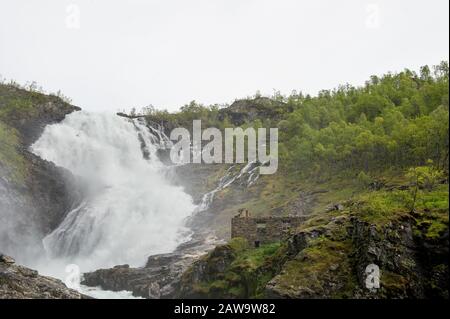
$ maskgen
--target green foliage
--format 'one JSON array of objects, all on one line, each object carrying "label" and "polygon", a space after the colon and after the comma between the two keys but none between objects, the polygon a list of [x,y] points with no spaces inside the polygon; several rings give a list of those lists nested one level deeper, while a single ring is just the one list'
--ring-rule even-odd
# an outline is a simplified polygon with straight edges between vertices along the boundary
[{"label": "green foliage", "polygon": [[205,106],[194,101],[192,101],[188,104],[182,106],[179,112],[175,113],[170,113],[166,110],[158,110],[151,106],[145,107],[141,112],[141,114],[145,115],[148,120],[159,123],[161,122],[170,127],[184,127],[190,130],[192,129],[192,120],[201,120],[203,127],[215,127],[219,128],[232,127],[226,119],[219,120],[219,112],[220,106],[218,105]]},{"label": "green foliage", "polygon": [[241,264],[245,264],[252,269],[256,269],[262,266],[267,259],[267,258],[273,256],[277,252],[280,247],[281,243],[274,243],[262,245],[256,249],[247,247],[247,249],[241,250],[241,254],[238,255],[235,262],[235,266]]},{"label": "green foliage", "polygon": [[228,242],[228,244],[232,249],[234,252],[238,253],[244,251],[249,248],[249,245],[246,239],[244,238],[237,237],[232,239]]},{"label": "green foliage", "polygon": [[[356,206],[352,210],[356,212],[359,217],[380,227],[399,217],[406,216],[410,216],[411,206],[414,200],[414,193],[409,189],[404,190],[395,190],[391,191],[385,190],[375,191],[364,193],[355,198]],[[448,212],[449,208],[448,195],[448,183],[443,185],[435,186],[431,192],[425,189],[418,189],[414,209],[416,214],[422,214],[428,218],[433,218],[437,216],[447,216],[447,225],[448,223]]]},{"label": "green foliage", "polygon": [[357,179],[359,184],[361,188],[365,188],[369,187],[369,186],[373,181],[373,179],[363,171],[362,171],[358,174]]},{"label": "green foliage", "polygon": [[10,98],[6,96],[0,94],[0,105],[3,105],[0,109],[0,119],[7,119],[12,117],[17,118],[27,115],[33,114],[34,112],[32,101],[30,98],[26,98],[18,97]]},{"label": "green foliage", "polygon": [[61,107],[68,106],[70,102],[70,99],[63,95],[60,91],[47,95],[33,82],[24,86],[19,85],[15,82],[11,82],[8,84],[4,84],[0,83],[0,120],[3,120],[10,125],[10,120],[17,121],[32,118],[39,115],[39,106],[52,102],[56,105],[60,105]]},{"label": "green foliage", "polygon": [[26,165],[25,160],[18,150],[19,145],[20,141],[17,131],[9,127],[0,120],[0,167],[6,172],[6,176],[8,176],[17,182],[22,182],[26,175]]},{"label": "green foliage", "polygon": [[[419,74],[408,69],[396,74],[389,73],[380,77],[372,76],[362,88],[345,85],[333,90],[323,90],[315,97],[295,92],[285,98],[276,90],[271,98],[263,97],[259,94],[246,100],[240,100],[236,107],[241,114],[247,112],[259,114],[256,119],[246,121],[241,127],[279,127],[279,171],[291,174],[298,171],[305,177],[328,178],[337,174],[347,174],[357,172],[363,172],[368,176],[393,168],[400,170],[411,167],[424,165],[428,159],[432,159],[437,168],[448,173],[449,125],[449,101],[448,62],[441,62],[438,66],[421,68]],[[144,112],[150,120],[167,124],[166,127],[177,127],[181,126],[191,129],[192,120],[201,119],[204,127],[216,127],[220,129],[233,126],[226,112],[222,112],[219,105],[206,106],[192,101],[173,114],[148,107]]]},{"label": "green foliage", "polygon": [[388,74],[380,78],[374,76],[364,87],[358,88],[346,86],[330,92],[323,92],[314,98],[296,97],[287,98],[293,110],[280,122],[282,167],[290,171],[297,170],[309,175],[320,174],[324,175],[356,170],[366,172],[377,171],[392,167],[403,168],[413,166],[423,165],[427,159],[432,159],[438,168],[448,171],[448,143],[449,137],[448,124],[448,64],[444,62],[434,68],[434,73],[426,71],[429,67],[423,68],[420,76],[408,70],[397,74]]},{"label": "green foliage", "polygon": [[444,173],[432,166],[433,163],[430,159],[427,166],[423,166],[411,168],[408,171],[407,176],[411,181],[412,187],[411,191],[412,195],[411,206],[411,211],[414,211],[416,204],[419,188],[422,188],[429,192],[433,190],[433,189],[444,176]]},{"label": "green foliage", "polygon": [[408,214],[411,200],[410,192],[397,190],[395,191],[376,191],[363,194],[358,199],[358,206],[354,209],[362,219],[379,226],[382,226],[399,216]]},{"label": "green foliage", "polygon": [[[258,248],[252,248],[244,238],[234,238],[225,246],[230,248],[234,258],[232,262],[227,266],[223,272],[211,274],[214,277],[209,281],[203,281],[196,284],[195,287],[196,292],[205,297],[213,298],[219,296],[223,298],[256,298],[264,296],[264,290],[265,286],[278,270],[277,265],[281,258],[277,255],[285,248],[279,243],[275,243],[262,245]],[[208,263],[217,263],[222,264],[223,260],[218,260],[217,254],[213,251],[210,255],[206,257]]]},{"label": "green foliage", "polygon": [[21,140],[20,127],[25,125],[28,120],[35,118],[41,115],[46,110],[42,106],[51,103],[62,107],[69,106],[66,102],[62,101],[64,97],[59,91],[57,94],[45,95],[42,89],[34,82],[22,86],[12,80],[6,84],[0,80],[0,166],[2,175],[10,179],[19,184],[22,183],[27,175],[27,162],[20,150],[23,146]]},{"label": "green foliage", "polygon": [[449,207],[448,184],[437,185],[432,191],[419,191],[417,205],[417,209],[425,211],[448,211]]},{"label": "green foliage", "polygon": [[423,188],[429,191],[433,190],[433,189],[444,176],[444,172],[432,166],[433,162],[429,161],[427,166],[422,166],[411,168],[408,171],[407,176],[415,186],[419,188]]}]

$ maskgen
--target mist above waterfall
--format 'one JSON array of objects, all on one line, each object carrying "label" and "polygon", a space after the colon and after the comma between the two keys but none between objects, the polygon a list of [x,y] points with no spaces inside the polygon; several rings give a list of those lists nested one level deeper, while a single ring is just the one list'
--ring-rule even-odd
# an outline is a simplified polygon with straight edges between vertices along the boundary
[{"label": "mist above waterfall", "polygon": [[0,253],[4,253],[13,256],[17,261],[25,263],[37,258],[42,252],[42,246],[38,242],[42,235],[38,228],[33,222],[33,207],[28,202],[26,197],[14,188],[9,187],[8,181],[1,176],[6,176],[0,170]]},{"label": "mist above waterfall", "polygon": [[187,239],[188,230],[184,226],[185,218],[191,214],[195,207],[190,196],[183,192],[182,188],[171,185],[166,178],[165,170],[169,169],[158,159],[156,152],[159,146],[160,137],[138,120],[131,120],[108,114],[92,114],[85,112],[76,112],[67,116],[62,123],[47,126],[42,136],[32,147],[33,152],[43,158],[69,170],[76,176],[87,195],[84,201],[76,208],[69,212],[58,228],[44,238],[43,243],[51,260],[77,264],[84,271],[126,263],[135,266],[142,266],[149,255],[173,251],[180,242]]}]

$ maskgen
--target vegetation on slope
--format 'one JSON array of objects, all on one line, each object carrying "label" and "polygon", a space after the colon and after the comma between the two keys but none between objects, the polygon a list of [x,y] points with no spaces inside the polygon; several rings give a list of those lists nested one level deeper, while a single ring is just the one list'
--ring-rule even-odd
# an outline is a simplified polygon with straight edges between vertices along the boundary
[{"label": "vegetation on slope", "polygon": [[275,243],[263,245],[254,250],[244,238],[234,238],[228,244],[216,247],[209,255],[196,262],[192,268],[183,275],[180,293],[180,296],[191,298],[255,298],[264,296],[265,285],[274,276],[281,261],[280,256],[282,256],[281,252],[286,249],[279,243]]},{"label": "vegetation on slope", "polygon": [[[346,298],[353,297],[376,298],[431,297],[448,298],[448,140],[448,64],[444,62],[434,68],[422,67],[419,75],[409,70],[395,74],[373,77],[362,87],[343,86],[333,91],[323,91],[316,97],[305,96],[300,93],[285,97],[278,95],[273,98],[278,104],[276,117],[267,117],[260,97],[239,101],[239,105],[209,113],[208,108],[194,103],[166,119],[183,123],[200,115],[206,124],[213,123],[220,114],[225,115],[225,123],[229,125],[277,127],[281,130],[280,141],[280,169],[276,175],[262,176],[250,189],[237,185],[218,192],[210,209],[213,228],[222,236],[226,236],[230,218],[241,208],[247,207],[253,215],[310,215],[308,219],[288,242],[289,250],[279,248],[280,263],[265,272],[265,289],[249,290],[248,287],[262,286],[258,268],[252,270],[253,276],[202,278],[193,267],[184,284],[191,288],[193,277],[200,296],[255,297],[259,296],[301,298]],[[374,293],[365,288],[365,267],[371,263],[378,264],[382,272],[381,289]],[[233,260],[241,260],[249,253],[244,250],[233,250]],[[230,261],[222,271],[229,273],[234,269]],[[208,264],[212,261],[210,255],[201,262]],[[213,263],[219,264],[224,260],[216,256]],[[245,108],[254,114],[247,117]],[[236,109],[242,111],[241,116],[236,116]]]},{"label": "vegetation on slope", "polygon": [[20,154],[19,149],[20,142],[17,131],[0,121],[0,167],[9,173],[7,175],[17,182],[23,181],[25,177],[26,171],[25,165],[25,161],[22,155]]},{"label": "vegetation on slope", "polygon": [[[448,231],[449,227],[448,194],[448,184],[435,184],[430,189],[420,188],[416,197],[415,211],[411,211],[415,185],[390,190],[384,189],[362,191],[344,204],[341,209],[312,213],[307,221],[297,229],[287,242],[264,245],[259,248],[250,248],[244,239],[234,238],[226,245],[217,247],[214,251],[197,262],[184,274],[180,292],[182,297],[219,298],[257,298],[262,297],[309,298],[448,298]],[[381,288],[374,291],[365,288],[365,267],[370,264],[379,265],[381,273]]]},{"label": "vegetation on slope", "polygon": [[24,154],[26,147],[38,137],[46,124],[50,123],[56,120],[61,120],[66,114],[78,109],[70,105],[61,98],[62,94],[56,95],[46,95],[33,84],[23,87],[14,82],[7,84],[0,83],[0,165],[3,174],[17,183],[23,183],[28,174],[27,161]]},{"label": "vegetation on slope", "polygon": [[[389,168],[403,168],[425,164],[430,158],[438,168],[448,170],[448,114],[449,110],[448,93],[448,62],[444,62],[431,68],[427,66],[422,67],[419,73],[408,70],[395,74],[389,73],[380,77],[372,76],[365,86],[359,87],[345,85],[331,91],[323,90],[315,97],[294,92],[288,97],[277,94],[271,100],[257,95],[254,99],[241,100],[222,110],[218,105],[206,106],[198,104],[194,101],[172,114],[150,108],[143,110],[149,119],[170,124],[171,127],[180,126],[191,127],[193,119],[201,119],[205,127],[214,126],[220,128],[235,125],[258,127],[277,127],[281,130],[280,161],[284,172],[299,171],[308,176],[327,176],[348,172],[351,176],[360,172],[375,172]],[[236,113],[242,115],[237,122]]]},{"label": "vegetation on slope", "polygon": [[[308,219],[286,243],[275,243],[252,250],[242,239],[234,239],[228,245],[220,246],[197,263],[184,275],[180,292],[182,296],[253,298],[268,296],[301,298],[310,297],[437,297],[448,298],[448,154],[449,146],[448,63],[444,62],[432,68],[424,66],[418,74],[410,70],[372,78],[362,87],[343,86],[331,91],[323,91],[314,97],[295,92],[287,97],[277,94],[270,99],[259,96],[234,102],[230,107],[205,106],[192,102],[174,114],[149,108],[145,112],[150,121],[164,123],[167,128],[182,126],[190,128],[194,119],[201,119],[205,127],[278,127],[280,131],[280,168],[276,175],[262,176],[253,186],[244,189],[241,184],[218,191],[210,210],[213,227],[222,238],[227,236],[230,218],[241,208],[248,207],[253,215],[309,215]],[[21,137],[14,128],[25,118],[34,117],[32,103],[40,103],[40,95],[26,94],[18,88],[12,95],[7,87],[0,85],[2,92],[0,102],[0,165],[14,167],[14,176],[21,176],[22,168],[17,145]],[[371,262],[380,266],[382,288],[375,294],[364,288],[364,269]],[[207,174],[204,184],[212,189],[228,167],[219,164],[219,169]],[[341,204],[339,209],[329,209],[337,203]],[[24,93],[22,101],[17,100]]]}]

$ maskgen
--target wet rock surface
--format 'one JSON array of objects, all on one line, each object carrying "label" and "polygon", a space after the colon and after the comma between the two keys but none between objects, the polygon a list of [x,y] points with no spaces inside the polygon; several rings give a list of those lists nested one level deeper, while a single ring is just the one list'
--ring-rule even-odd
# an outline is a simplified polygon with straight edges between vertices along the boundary
[{"label": "wet rock surface", "polygon": [[94,287],[100,287],[105,290],[120,291],[125,290],[132,291],[134,296],[155,299],[175,298],[180,280],[182,275],[190,266],[193,262],[210,250],[219,242],[215,238],[210,237],[205,240],[199,235],[185,244],[180,245],[176,251],[172,253],[155,255],[149,257],[145,266],[140,268],[133,268],[128,265],[121,265],[108,269],[100,269],[83,275],[83,279],[82,284]]},{"label": "wet rock surface", "polygon": [[62,101],[59,97],[32,92],[6,85],[0,85],[0,123],[9,135],[3,136],[5,141],[11,143],[8,156],[13,156],[10,162],[0,162],[0,247],[5,253],[14,254],[18,259],[22,259],[20,255],[33,256],[33,251],[40,244],[40,240],[60,223],[70,209],[78,204],[82,196],[79,188],[75,187],[74,178],[70,172],[38,157],[29,150],[30,145],[38,139],[47,125],[56,123],[64,119],[66,115],[81,109]]},{"label": "wet rock surface", "polygon": [[29,164],[29,178],[26,184],[27,192],[31,195],[33,204],[36,209],[38,224],[41,227],[42,233],[47,234],[57,227],[64,218],[65,214],[77,206],[82,199],[82,191],[76,184],[75,178],[71,172],[52,163],[42,159],[29,151],[24,151],[23,154]]},{"label": "wet rock surface", "polygon": [[[43,252],[42,239],[58,225],[68,211],[81,199],[81,192],[75,187],[74,178],[70,172],[42,159],[30,152],[29,147],[40,137],[46,126],[63,120],[67,114],[81,109],[65,102],[58,97],[24,90],[10,85],[0,85],[0,125],[3,134],[0,139],[2,155],[0,159],[0,250],[4,253],[13,256],[19,261],[38,259]],[[13,258],[3,254],[0,260],[0,298],[82,298],[80,294],[67,288],[61,281],[40,275],[35,271],[15,264]]]},{"label": "wet rock surface", "polygon": [[87,299],[88,297],[74,290],[67,288],[62,281],[49,277],[39,275],[38,272],[22,266],[16,265],[13,258],[5,255],[0,255],[0,299]]}]

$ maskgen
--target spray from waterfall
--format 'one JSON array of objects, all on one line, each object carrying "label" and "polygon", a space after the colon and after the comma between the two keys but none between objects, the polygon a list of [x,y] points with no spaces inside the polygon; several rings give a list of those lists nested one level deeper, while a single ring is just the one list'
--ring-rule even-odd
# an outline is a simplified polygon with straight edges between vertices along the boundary
[{"label": "spray from waterfall", "polygon": [[187,239],[189,232],[184,226],[185,219],[194,211],[195,207],[190,196],[183,192],[182,188],[171,185],[165,176],[164,170],[169,169],[158,159],[157,150],[166,147],[170,141],[158,128],[150,128],[140,119],[131,120],[113,115],[77,112],[71,114],[61,123],[48,126],[41,137],[32,147],[32,151],[39,156],[71,171],[79,180],[87,195],[84,201],[77,208],[67,213],[63,223],[43,240],[47,252],[51,259],[79,265],[83,272],[93,269],[127,263],[133,266],[142,266],[149,255],[173,251],[179,243]]}]

